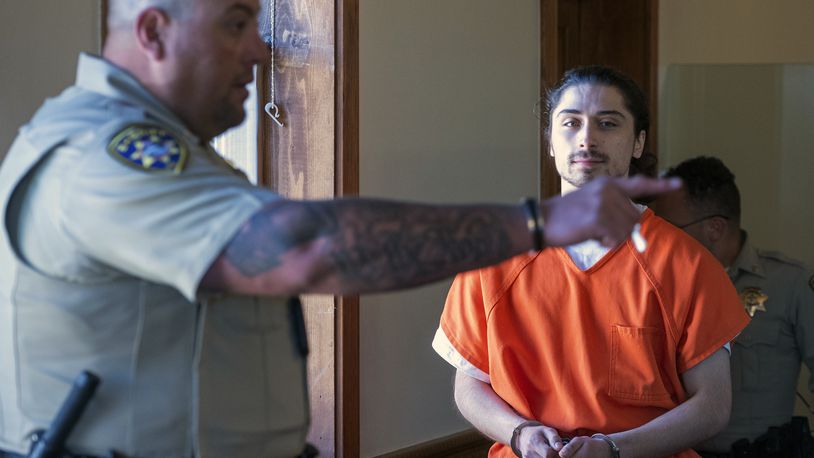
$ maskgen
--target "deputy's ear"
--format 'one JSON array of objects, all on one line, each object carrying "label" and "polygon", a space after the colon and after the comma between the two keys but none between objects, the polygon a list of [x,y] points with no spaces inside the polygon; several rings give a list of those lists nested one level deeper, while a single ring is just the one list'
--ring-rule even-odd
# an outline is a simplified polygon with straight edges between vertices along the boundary
[{"label": "deputy's ear", "polygon": [[154,59],[159,60],[163,58],[166,52],[166,30],[169,24],[170,20],[169,16],[163,11],[157,8],[147,8],[140,13],[135,22],[135,30],[139,47]]},{"label": "deputy's ear", "polygon": [[708,240],[714,243],[716,243],[724,237],[728,228],[728,222],[725,218],[718,216],[713,216],[703,221],[703,229]]}]

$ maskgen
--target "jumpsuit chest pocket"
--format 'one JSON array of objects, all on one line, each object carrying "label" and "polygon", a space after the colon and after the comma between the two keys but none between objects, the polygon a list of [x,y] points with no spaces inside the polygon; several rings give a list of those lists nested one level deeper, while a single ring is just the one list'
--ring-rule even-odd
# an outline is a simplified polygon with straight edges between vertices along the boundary
[{"label": "jumpsuit chest pocket", "polygon": [[671,396],[665,384],[665,375],[661,365],[664,359],[665,335],[664,330],[653,327],[633,327],[617,325],[612,325],[609,377],[609,395],[627,404],[646,405],[671,405]]}]

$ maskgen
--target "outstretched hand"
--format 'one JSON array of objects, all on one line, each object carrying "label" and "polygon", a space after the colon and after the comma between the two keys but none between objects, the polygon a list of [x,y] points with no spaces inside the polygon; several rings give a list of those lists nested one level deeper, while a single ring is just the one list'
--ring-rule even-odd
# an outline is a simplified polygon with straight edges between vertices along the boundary
[{"label": "outstretched hand", "polygon": [[680,189],[682,182],[678,179],[655,179],[638,176],[631,178],[614,178],[600,177],[591,181],[581,188],[566,195],[549,199],[541,203],[541,211],[545,221],[545,237],[544,241],[546,246],[565,246],[591,239],[597,240],[606,247],[616,246],[627,238],[640,217],[639,211],[631,204],[631,199],[662,194]]}]

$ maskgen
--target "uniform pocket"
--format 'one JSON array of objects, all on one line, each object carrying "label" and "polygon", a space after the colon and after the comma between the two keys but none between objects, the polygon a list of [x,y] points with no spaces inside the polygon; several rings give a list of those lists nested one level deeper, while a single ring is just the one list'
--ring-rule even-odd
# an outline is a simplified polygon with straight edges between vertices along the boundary
[{"label": "uniform pocket", "polygon": [[672,398],[666,387],[662,373],[661,366],[665,341],[664,331],[658,328],[650,327],[633,327],[613,325],[610,360],[609,389],[609,395],[615,398],[622,399],[627,403],[656,405],[661,401],[668,401]]},{"label": "uniform pocket", "polygon": [[202,430],[248,434],[265,432],[268,437],[293,431],[306,431],[308,406],[305,380],[304,357],[299,353],[289,320],[287,306],[284,300],[275,301],[238,297],[229,297],[208,303],[205,329],[199,364],[200,425]]},{"label": "uniform pocket", "polygon": [[753,319],[749,324],[734,341],[732,356],[732,375],[734,388],[747,391],[765,391],[778,383],[782,384],[786,376],[786,372],[777,370],[778,365],[775,360],[779,357],[778,343],[781,331],[780,323],[775,322],[765,319]]}]

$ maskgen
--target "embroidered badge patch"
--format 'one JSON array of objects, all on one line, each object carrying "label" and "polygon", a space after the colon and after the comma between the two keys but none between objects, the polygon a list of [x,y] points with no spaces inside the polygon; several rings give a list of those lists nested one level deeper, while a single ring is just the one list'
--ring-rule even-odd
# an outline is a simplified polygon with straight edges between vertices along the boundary
[{"label": "embroidered badge patch", "polygon": [[752,287],[747,287],[742,290],[740,294],[741,299],[746,310],[750,317],[754,317],[754,314],[758,311],[766,312],[767,310],[765,304],[769,297],[758,288]]},{"label": "embroidered badge patch", "polygon": [[175,174],[180,173],[184,168],[188,154],[186,147],[169,131],[160,127],[145,125],[134,125],[126,128],[116,135],[109,143],[107,149],[109,154],[121,162],[138,169],[151,172],[165,172]]}]

